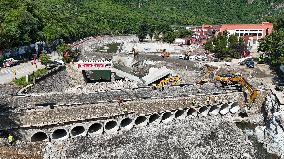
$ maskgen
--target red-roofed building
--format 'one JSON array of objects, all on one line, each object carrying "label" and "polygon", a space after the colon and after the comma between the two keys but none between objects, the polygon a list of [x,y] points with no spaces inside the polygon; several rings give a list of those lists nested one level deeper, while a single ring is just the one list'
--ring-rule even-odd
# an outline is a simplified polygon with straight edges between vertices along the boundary
[{"label": "red-roofed building", "polygon": [[191,29],[193,33],[192,39],[193,38],[197,40],[195,41],[199,41],[199,42],[205,39],[208,39],[210,37],[216,35],[214,34],[220,30],[220,25],[212,25],[204,24],[201,26],[199,26]]},{"label": "red-roofed building", "polygon": [[220,30],[220,32],[222,32],[226,30],[228,31],[229,35],[236,35],[239,37],[243,37],[247,45],[250,49],[256,49],[258,45],[258,40],[263,38],[272,33],[273,25],[272,23],[267,22],[263,22],[260,24],[225,24],[221,25]]}]

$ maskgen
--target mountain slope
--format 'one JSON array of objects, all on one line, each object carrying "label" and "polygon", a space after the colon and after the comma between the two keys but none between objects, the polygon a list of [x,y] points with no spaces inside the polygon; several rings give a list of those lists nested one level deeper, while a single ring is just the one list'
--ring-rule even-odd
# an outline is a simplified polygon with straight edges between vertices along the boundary
[{"label": "mountain slope", "polygon": [[20,45],[26,45],[41,40],[49,42],[62,37],[65,41],[73,41],[80,38],[92,35],[103,34],[123,34],[136,33],[140,22],[145,21],[151,25],[155,25],[166,24],[170,25],[174,24],[181,25],[199,25],[205,23],[213,24],[228,23],[254,23],[264,21],[267,16],[274,16],[279,14],[283,9],[283,5],[279,2],[283,0],[197,0],[128,0],[0,0],[0,50],[7,48],[16,47]]}]

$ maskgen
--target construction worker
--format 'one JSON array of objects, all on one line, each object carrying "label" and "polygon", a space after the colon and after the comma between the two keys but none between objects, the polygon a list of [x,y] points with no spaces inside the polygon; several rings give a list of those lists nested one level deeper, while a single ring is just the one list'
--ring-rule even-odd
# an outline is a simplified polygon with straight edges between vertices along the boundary
[{"label": "construction worker", "polygon": [[14,79],[16,79],[16,70],[14,69],[12,70],[14,75]]},{"label": "construction worker", "polygon": [[14,137],[10,134],[9,134],[8,138],[8,142],[11,146],[14,141]]}]

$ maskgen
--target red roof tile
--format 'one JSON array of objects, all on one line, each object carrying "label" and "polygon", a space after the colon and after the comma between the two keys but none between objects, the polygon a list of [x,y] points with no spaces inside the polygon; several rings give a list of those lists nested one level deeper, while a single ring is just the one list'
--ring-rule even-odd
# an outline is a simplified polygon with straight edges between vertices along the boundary
[{"label": "red roof tile", "polygon": [[271,29],[273,28],[273,24],[268,22],[264,22],[261,24],[225,24],[221,25],[220,31],[230,30],[243,29],[265,29],[269,28]]}]

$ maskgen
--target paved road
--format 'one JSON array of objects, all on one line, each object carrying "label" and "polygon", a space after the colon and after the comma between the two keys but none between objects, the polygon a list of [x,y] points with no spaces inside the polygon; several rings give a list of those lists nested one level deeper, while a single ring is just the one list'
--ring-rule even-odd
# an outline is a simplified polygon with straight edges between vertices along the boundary
[{"label": "paved road", "polygon": [[31,61],[27,63],[22,63],[18,65],[13,67],[3,68],[0,69],[0,84],[5,84],[9,83],[14,79],[14,75],[13,70],[16,70],[16,78],[18,78],[23,77],[32,73],[32,72],[42,68],[44,68],[44,66],[39,63],[41,62],[37,61],[36,64],[37,62],[37,69],[36,66],[31,64]]}]

